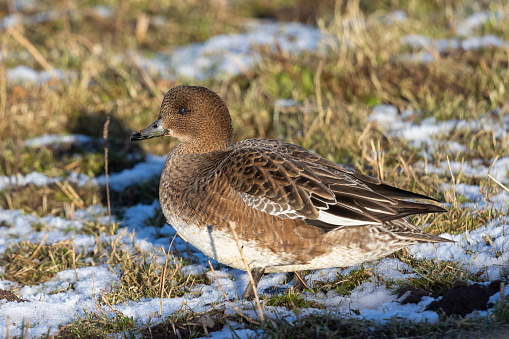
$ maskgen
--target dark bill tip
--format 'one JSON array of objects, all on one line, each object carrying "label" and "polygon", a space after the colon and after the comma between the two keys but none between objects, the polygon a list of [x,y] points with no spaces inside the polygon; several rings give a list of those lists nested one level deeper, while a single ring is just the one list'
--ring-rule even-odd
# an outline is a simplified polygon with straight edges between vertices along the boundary
[{"label": "dark bill tip", "polygon": [[133,133],[130,138],[130,141],[139,141],[156,137],[160,137],[164,135],[165,135],[166,132],[162,126],[162,123],[160,119],[158,119],[145,129]]},{"label": "dark bill tip", "polygon": [[146,139],[146,136],[143,136],[141,132],[142,131],[138,131],[138,132],[133,133],[130,138],[130,140],[131,142],[136,141],[138,141]]}]

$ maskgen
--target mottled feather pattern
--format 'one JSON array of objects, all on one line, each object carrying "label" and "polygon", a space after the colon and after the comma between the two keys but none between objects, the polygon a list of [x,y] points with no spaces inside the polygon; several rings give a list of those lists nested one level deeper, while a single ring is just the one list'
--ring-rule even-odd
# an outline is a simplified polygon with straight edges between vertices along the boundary
[{"label": "mottled feather pattern", "polygon": [[[226,174],[222,170],[222,166],[218,166],[215,170],[202,173],[199,180],[192,174],[199,174],[204,166],[200,163],[202,157],[191,154],[179,154],[179,145],[170,153],[162,174],[160,188],[160,195],[161,205],[169,207],[164,209],[165,215],[169,221],[182,217],[181,211],[186,211],[186,221],[204,227],[211,226],[215,229],[228,230],[229,222],[232,221],[236,223],[239,237],[246,240],[251,239],[256,239],[260,242],[260,246],[268,248],[272,251],[282,253],[296,251],[296,262],[305,262],[325,251],[317,245],[323,231],[315,227],[309,226],[302,219],[288,219],[269,214],[257,209],[249,207],[241,197],[238,191],[233,188],[228,180],[224,180]],[[215,155],[218,165],[222,163],[224,153],[220,152]],[[189,175],[175,175],[184,169]],[[307,237],[299,237],[299,233],[305,234]],[[299,228],[309,229],[295,232]],[[289,238],[289,234],[297,235]],[[251,188],[246,184],[246,189]],[[232,177],[232,182],[236,181]]]},{"label": "mottled feather pattern", "polygon": [[247,202],[255,202],[249,196],[258,197],[269,200],[274,203],[289,207],[303,217],[312,218],[318,218],[318,212],[311,201],[311,193],[323,198],[327,198],[333,201],[334,195],[332,191],[319,181],[317,177],[307,172],[304,166],[268,149],[256,148],[234,148],[234,149],[225,160],[229,165],[221,168],[220,172],[236,191],[243,193],[242,197]]},{"label": "mottled feather pattern", "polygon": [[[340,221],[349,222],[345,219],[353,219],[352,224],[357,225],[358,221],[369,223],[380,223],[413,214],[430,212],[430,210],[443,211],[439,206],[409,202],[399,199],[401,189],[395,189],[395,197],[391,198],[390,193],[385,184],[369,179],[370,188],[362,179],[366,177],[345,169],[296,146],[275,141],[260,139],[249,139],[233,145],[233,150],[224,161],[228,163],[222,170],[232,187],[241,193],[241,197],[251,208],[261,208],[264,212],[276,215],[280,217],[309,219],[308,224],[320,227],[326,231],[332,230],[336,227],[347,226]],[[325,217],[320,217],[319,211],[327,213],[329,222],[324,223]],[[388,191],[385,196],[375,191],[378,187]],[[412,196],[409,191],[404,197]],[[339,218],[334,223],[334,216]],[[281,208],[273,207],[280,204]],[[322,222],[315,222],[318,218]],[[421,198],[420,194],[414,197]]]},{"label": "mottled feather pattern", "polygon": [[[405,216],[422,213],[443,212],[443,208],[435,205],[412,202],[406,199],[431,199],[425,196],[399,189],[379,180],[342,167],[300,147],[275,140],[251,139],[232,144],[233,130],[227,107],[218,95],[203,87],[177,86],[166,94],[157,123],[150,126],[162,126],[158,133],[177,137],[182,142],[170,152],[161,176],[160,201],[166,219],[181,235],[206,254],[230,266],[244,269],[230,227],[230,221],[234,223],[248,261],[253,267],[262,267],[268,272],[283,272],[308,269],[353,265],[389,254],[403,247],[421,242],[443,242],[448,240],[425,233],[409,223]],[[136,133],[134,140],[142,140],[144,135],[154,136],[154,130]],[[180,114],[180,107],[185,107],[187,114]]]}]

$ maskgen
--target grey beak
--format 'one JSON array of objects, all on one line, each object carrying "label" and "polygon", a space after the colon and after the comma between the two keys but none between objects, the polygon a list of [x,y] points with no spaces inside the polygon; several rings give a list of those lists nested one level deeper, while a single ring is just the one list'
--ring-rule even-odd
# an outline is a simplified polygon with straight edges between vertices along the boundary
[{"label": "grey beak", "polygon": [[138,131],[132,134],[130,138],[130,141],[138,141],[152,138],[157,137],[161,137],[165,135],[166,131],[163,127],[161,119],[159,119],[155,121],[149,126],[146,129]]}]

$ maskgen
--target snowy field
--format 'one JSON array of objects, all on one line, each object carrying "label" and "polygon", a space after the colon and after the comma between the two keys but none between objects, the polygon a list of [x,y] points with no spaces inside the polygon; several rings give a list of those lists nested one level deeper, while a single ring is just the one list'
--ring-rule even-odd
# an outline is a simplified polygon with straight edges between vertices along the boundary
[{"label": "snowy field", "polygon": [[[105,243],[139,251],[158,264],[178,257],[186,260],[181,272],[186,275],[206,275],[211,283],[194,285],[191,292],[178,297],[144,298],[106,305],[99,302],[101,296],[119,284],[123,269],[100,263],[61,271],[48,281],[30,286],[0,279],[0,289],[14,292],[23,302],[0,301],[0,337],[24,335],[22,331],[35,338],[58,333],[60,327],[92,313],[101,314],[110,319],[119,314],[132,319],[138,328],[160,322],[164,318],[184,309],[198,313],[216,309],[225,309],[225,314],[236,314],[237,310],[249,317],[258,318],[255,303],[237,298],[249,282],[245,272],[218,265],[214,261],[215,273],[211,271],[207,257],[179,238],[171,226],[150,224],[157,218],[159,203],[155,195],[152,203],[139,204],[115,210],[112,221],[121,224],[112,236],[103,232],[99,236],[82,232],[88,223],[109,224],[108,210],[104,204],[95,204],[76,209],[72,216],[36,215],[27,210],[13,209],[0,209],[0,255],[20,242],[48,245],[69,242],[77,252],[91,253]],[[438,150],[445,158],[458,159],[455,155],[467,152],[467,145],[447,137],[459,131],[471,133],[489,133],[494,139],[509,143],[509,118],[506,107],[487,112],[481,119],[454,119],[442,120],[423,116],[420,110],[401,110],[391,105],[377,105],[370,110],[367,122],[377,127],[387,138],[397,140],[417,149],[421,158],[411,167],[417,176],[434,174],[451,178],[439,187],[441,192],[462,198],[443,205],[474,211],[486,209],[496,210],[499,215],[475,230],[441,236],[456,241],[451,243],[415,245],[409,248],[409,254],[419,260],[424,259],[453,262],[467,274],[479,277],[479,284],[487,286],[492,282],[506,279],[509,275],[509,220],[507,216],[509,197],[509,153],[488,160],[467,157],[466,161],[434,161],[433,156]],[[220,34],[203,41],[160,51],[149,57],[138,51],[130,50],[125,51],[147,75],[173,81],[184,78],[202,82],[214,77],[227,78],[249,74],[263,60],[258,51],[262,48],[277,49],[284,55],[298,55],[305,52],[326,53],[337,44],[355,42],[341,41],[319,28],[296,23],[254,21],[246,23],[243,33]],[[320,308],[305,307],[297,310],[281,306],[269,306],[262,303],[265,317],[283,318],[291,321],[309,314],[337,314],[384,324],[394,318],[433,323],[440,321],[439,312],[429,309],[429,305],[443,297],[424,296],[416,303],[403,303],[409,292],[400,296],[385,282],[390,281],[395,284],[420,277],[411,266],[395,257],[369,262],[357,267],[327,269],[311,272],[305,278],[311,288],[319,283],[336,282],[339,276],[363,269],[374,273],[345,295],[336,290],[304,292],[299,297]],[[509,13],[492,12],[477,12],[456,23],[455,36],[440,38],[412,34],[403,37],[401,42],[413,51],[394,56],[409,63],[431,63],[450,51],[490,48],[509,50],[509,40],[491,35],[476,36],[476,28],[488,21],[507,20]],[[56,184],[72,183],[79,187],[106,186],[106,176],[102,174],[94,177],[76,171],[62,177],[35,171],[31,173],[0,175],[0,191],[16,187],[43,187]],[[131,186],[158,178],[166,157],[147,153],[142,160],[127,168],[110,173],[108,180],[110,190],[119,194]],[[43,85],[55,77],[71,82],[80,77],[80,73],[61,70],[36,70],[23,64],[6,69],[7,82],[18,86]],[[62,145],[85,148],[95,139],[87,135],[67,133],[25,136],[22,145],[36,153],[42,148],[59,149]],[[259,283],[258,291],[264,299],[290,291],[291,282],[285,274],[266,274]],[[24,16],[17,14],[0,19],[0,28],[4,30],[15,25],[56,20],[58,9]],[[208,333],[214,338],[234,337],[243,338],[262,336],[262,331],[245,328],[244,324],[232,322],[217,332]],[[490,293],[485,309],[467,313],[468,318],[488,317],[500,300],[501,291]],[[489,195],[480,185],[468,185],[453,181],[459,176],[491,180],[496,193]],[[388,26],[405,24],[408,19],[403,11],[397,11],[378,18]],[[95,15],[109,18],[113,11],[107,7],[94,7]],[[35,1],[23,1],[24,6],[32,6]],[[509,295],[509,285],[505,285],[505,295]],[[0,268],[0,274],[5,274],[5,266]],[[42,230],[33,227],[43,224]],[[126,144],[130,135],[125,135]]]}]

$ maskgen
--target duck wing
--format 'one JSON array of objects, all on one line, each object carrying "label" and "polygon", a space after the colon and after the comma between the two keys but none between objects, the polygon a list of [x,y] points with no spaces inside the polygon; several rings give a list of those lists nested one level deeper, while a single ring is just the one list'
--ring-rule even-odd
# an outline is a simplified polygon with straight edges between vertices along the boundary
[{"label": "duck wing", "polygon": [[346,169],[297,146],[272,140],[250,139],[235,144],[229,153],[217,167],[217,171],[223,176],[246,204],[250,207],[281,218],[303,219],[306,223],[320,228],[327,232],[342,227],[376,224],[420,213],[443,212],[444,208],[434,205],[410,202],[402,199],[431,199],[425,196],[399,189],[379,180]]}]

